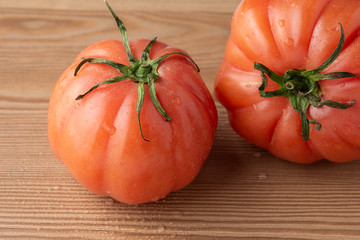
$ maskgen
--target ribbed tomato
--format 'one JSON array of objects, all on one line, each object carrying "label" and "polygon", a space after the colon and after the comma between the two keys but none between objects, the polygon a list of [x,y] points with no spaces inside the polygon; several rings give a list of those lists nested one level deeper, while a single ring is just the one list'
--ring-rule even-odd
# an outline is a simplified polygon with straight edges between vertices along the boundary
[{"label": "ribbed tomato", "polygon": [[142,203],[157,200],[164,197],[169,193],[183,188],[195,178],[208,155],[211,149],[217,124],[217,114],[214,102],[194,63],[186,53],[155,40],[136,40],[128,42],[126,36],[126,29],[108,5],[123,35],[123,42],[116,40],[105,40],[91,45],[79,54],[72,65],[62,74],[55,87],[51,96],[48,113],[48,129],[50,144],[55,154],[68,168],[78,181],[91,191],[103,195],[107,195],[125,203]]},{"label": "ribbed tomato", "polygon": [[215,87],[215,95],[228,111],[230,122],[235,131],[252,143],[268,150],[278,157],[301,163],[310,163],[322,159],[338,162],[352,161],[360,158],[360,81],[358,76],[360,72],[360,1],[354,0],[345,1],[339,0],[243,0],[234,13],[231,28],[231,34],[227,43],[225,56],[217,75]]}]

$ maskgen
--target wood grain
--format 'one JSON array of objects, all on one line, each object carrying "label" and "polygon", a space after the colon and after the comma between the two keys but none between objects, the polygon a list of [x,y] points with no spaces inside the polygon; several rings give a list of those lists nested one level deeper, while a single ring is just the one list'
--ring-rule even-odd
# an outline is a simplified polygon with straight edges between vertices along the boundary
[{"label": "wood grain", "polygon": [[[0,144],[0,239],[212,239],[322,239],[327,240],[360,239],[360,162],[336,164],[323,161],[310,165],[293,164],[276,158],[267,152],[248,143],[231,130],[225,111],[218,102],[219,124],[213,149],[207,161],[195,181],[183,190],[171,194],[166,198],[158,202],[140,205],[124,205],[109,198],[92,194],[76,182],[61,162],[54,157],[47,140],[47,107],[52,88],[62,72],[82,49],[93,42],[108,38],[120,38],[114,22],[101,1],[57,1],[53,0],[15,1],[0,0]],[[211,91],[217,69],[222,59],[224,48],[229,32],[231,15],[239,1],[189,1],[131,1],[123,2],[112,0],[111,4],[127,25],[130,39],[158,36],[160,40],[188,51],[199,64],[204,80]]]}]

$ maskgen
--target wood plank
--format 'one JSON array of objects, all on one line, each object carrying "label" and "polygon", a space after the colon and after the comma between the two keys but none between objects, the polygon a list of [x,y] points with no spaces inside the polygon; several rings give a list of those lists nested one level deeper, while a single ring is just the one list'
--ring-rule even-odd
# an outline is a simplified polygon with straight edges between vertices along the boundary
[{"label": "wood plank", "polygon": [[[194,12],[198,11],[207,12],[221,12],[232,13],[240,1],[238,0],[227,0],[223,1],[213,0],[182,0],[181,2],[172,0],[135,1],[128,2],[112,0],[108,0],[109,4],[115,9],[119,9],[125,11],[140,11],[146,9],[148,9],[152,11],[154,15],[160,12]],[[91,10],[106,10],[106,8],[102,1],[96,0],[64,0],[60,1],[54,0],[35,0],[29,1],[25,0],[9,1],[2,0],[0,3],[0,8],[15,8],[38,9],[60,9],[69,10],[80,9],[84,11]]]},{"label": "wood plank", "polygon": [[[7,62],[11,59],[11,65],[0,67],[2,74],[10,76],[18,81],[16,85],[9,81],[2,80],[3,89],[19,90],[24,89],[33,91],[43,87],[49,94],[53,85],[62,72],[84,48],[95,42],[107,39],[122,39],[114,21],[108,12],[65,11],[59,10],[49,10],[45,12],[39,9],[34,10],[12,9],[0,9],[0,29],[1,53],[0,60]],[[123,19],[129,31],[129,39],[147,38],[151,40],[154,36],[158,36],[158,40],[183,49],[190,53],[199,66],[204,80],[211,90],[217,69],[222,59],[226,40],[229,34],[229,24],[232,17],[228,14],[200,12],[196,14],[188,13],[160,13],[156,15],[151,15],[147,12],[119,12]],[[33,74],[29,75],[30,70]],[[38,77],[41,73],[42,77]]]}]

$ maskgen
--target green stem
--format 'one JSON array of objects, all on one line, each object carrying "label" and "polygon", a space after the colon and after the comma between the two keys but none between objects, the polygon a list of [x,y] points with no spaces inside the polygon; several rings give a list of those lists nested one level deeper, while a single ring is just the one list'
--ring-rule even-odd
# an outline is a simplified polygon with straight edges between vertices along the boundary
[{"label": "green stem", "polygon": [[126,74],[126,72],[127,66],[124,65],[119,63],[114,62],[110,60],[99,58],[83,58],[83,61],[79,64],[75,70],[74,75],[75,76],[77,75],[79,71],[82,67],[84,64],[89,63],[101,63],[112,67],[120,72],[120,73],[125,74]]},{"label": "green stem", "polygon": [[346,72],[332,72],[334,73],[330,73],[322,74],[320,76],[320,80],[328,80],[344,78],[352,77],[356,77],[358,76],[352,73]]},{"label": "green stem", "polygon": [[146,47],[143,52],[142,55],[141,59],[145,60],[145,61],[149,60],[149,56],[151,47],[153,46],[157,39],[157,37],[154,37]]},{"label": "green stem", "polygon": [[123,75],[114,77],[96,84],[86,92],[75,99],[79,100],[99,87],[100,85],[114,83],[129,79],[139,84],[138,87],[138,98],[136,106],[137,118],[141,136],[146,141],[150,141],[144,137],[140,120],[141,110],[144,103],[145,91],[144,85],[148,83],[149,94],[153,104],[160,114],[164,117],[166,121],[171,121],[171,117],[167,113],[161,105],[157,97],[155,89],[155,83],[158,79],[159,75],[157,70],[160,63],[169,56],[176,54],[184,56],[192,62],[197,71],[200,71],[196,63],[184,52],[174,52],[168,53],[156,59],[152,60],[150,58],[150,53],[151,47],[155,44],[157,37],[153,38],[145,48],[140,59],[136,59],[131,52],[131,50],[127,36],[127,31],[122,21],[118,17],[107,2],[105,2],[115,20],[122,35],[123,44],[130,63],[130,65],[128,66],[105,59],[99,58],[86,58],[81,61],[75,70],[74,75],[76,76],[81,69],[87,63],[98,63],[110,66],[119,71]]},{"label": "green stem", "polygon": [[123,75],[119,76],[113,77],[101,82],[96,84],[86,92],[84,94],[80,95],[76,98],[76,100],[80,100],[89,93],[96,89],[101,85],[115,83],[122,81],[128,78],[126,77],[128,76]]},{"label": "green stem", "polygon": [[341,103],[331,100],[322,100],[324,101],[317,102],[313,102],[313,105],[316,107],[328,106],[329,107],[339,109],[346,109],[352,107],[355,103],[355,101],[353,100],[348,104]]},{"label": "green stem", "polygon": [[140,131],[141,136],[145,141],[149,142],[149,140],[144,137],[143,134],[141,124],[140,117],[141,111],[144,101],[145,90],[144,89],[144,83],[142,82],[140,82],[138,86],[138,99],[136,107],[137,116],[138,120],[138,123]]},{"label": "green stem", "polygon": [[[347,72],[337,72],[321,74],[321,72],[331,65],[339,55],[342,49],[345,39],[343,28],[340,22],[341,34],[338,45],[329,58],[317,68],[313,70],[304,70],[304,71],[293,69],[286,71],[284,75],[279,75],[260,63],[254,63],[254,68],[261,72],[262,83],[258,90],[261,97],[276,97],[283,96],[288,98],[292,106],[300,115],[302,127],[302,137],[304,141],[308,141],[309,137],[309,124],[316,124],[316,129],[321,130],[321,124],[317,121],[313,119],[308,119],[307,115],[307,111],[310,105],[317,107],[327,106],[333,108],[342,109],[346,109],[354,105],[355,101],[354,100],[349,104],[341,103],[331,100],[322,100],[321,89],[320,85],[317,81],[324,80],[337,79],[341,78],[358,77],[357,75]],[[274,91],[265,91],[267,84],[267,76],[273,81],[277,83],[280,87],[280,88]]]},{"label": "green stem", "polygon": [[157,96],[156,97],[155,84],[155,80],[154,76],[150,74],[149,77],[148,85],[149,89],[149,93],[153,103],[156,108],[160,113],[166,120],[167,121],[171,121],[171,117],[168,115],[159,102]]},{"label": "green stem", "polygon": [[255,62],[254,65],[254,69],[255,69],[260,71],[262,75],[263,85],[261,85],[262,90],[264,90],[266,86],[266,75],[270,77],[272,80],[280,85],[284,83],[284,81],[283,76],[277,74],[267,67],[260,63]]},{"label": "green stem", "polygon": [[314,71],[321,72],[331,65],[339,55],[340,54],[345,41],[345,36],[343,28],[341,23],[339,23],[340,27],[341,34],[340,39],[338,45],[329,58],[322,64],[316,69]]},{"label": "green stem", "polygon": [[129,42],[128,41],[127,32],[126,28],[124,24],[119,18],[113,10],[106,0],[104,2],[110,11],[115,20],[120,31],[122,36],[123,42],[124,47],[128,56],[130,63],[134,63],[138,60],[132,55],[130,48]]},{"label": "green stem", "polygon": [[193,59],[189,57],[186,53],[182,52],[172,52],[167,54],[166,54],[153,61],[153,62],[155,65],[159,65],[164,59],[170,56],[175,54],[179,55],[183,55],[184,56],[191,61],[194,65],[197,71],[200,72],[200,69]]}]

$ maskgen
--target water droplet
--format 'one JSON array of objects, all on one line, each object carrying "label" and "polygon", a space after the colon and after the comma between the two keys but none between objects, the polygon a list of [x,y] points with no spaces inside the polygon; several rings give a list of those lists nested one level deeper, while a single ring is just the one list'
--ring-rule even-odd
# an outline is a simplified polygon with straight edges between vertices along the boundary
[{"label": "water droplet", "polygon": [[284,19],[280,19],[278,20],[278,24],[280,27],[284,27],[285,25],[285,20]]},{"label": "water droplet", "polygon": [[80,104],[78,103],[76,103],[75,106],[75,108],[79,108]]},{"label": "water droplet", "polygon": [[326,28],[327,31],[331,32],[335,32],[339,31],[339,26],[337,25],[335,26],[331,26]]},{"label": "water droplet", "polygon": [[181,104],[181,100],[180,97],[176,96],[173,101],[173,103],[175,103],[179,105]]},{"label": "water droplet", "polygon": [[64,78],[61,78],[59,81],[59,88],[62,89],[65,87],[65,83]]},{"label": "water droplet", "polygon": [[165,226],[163,225],[159,225],[157,228],[156,232],[158,233],[162,233],[165,232]]},{"label": "water droplet", "polygon": [[161,198],[159,196],[155,196],[151,198],[150,201],[155,202],[159,200]]},{"label": "water droplet", "polygon": [[111,135],[114,135],[116,131],[116,128],[113,126],[112,126],[109,131],[110,136]]},{"label": "water droplet", "polygon": [[258,180],[262,181],[267,179],[267,175],[264,173],[260,173],[258,176]]},{"label": "water droplet", "polygon": [[105,124],[107,123],[103,124],[103,126],[106,132],[107,131],[110,135],[114,135],[116,131],[116,127],[110,124]]},{"label": "water droplet", "polygon": [[351,135],[352,133],[352,129],[349,125],[345,125],[344,130],[345,135]]},{"label": "water droplet", "polygon": [[106,201],[107,206],[108,205],[112,205],[115,204],[115,200],[111,198],[108,198]]},{"label": "water droplet", "polygon": [[290,6],[293,7],[293,8],[299,6],[297,4],[293,2],[293,4],[292,2]]},{"label": "water droplet", "polygon": [[286,39],[285,42],[286,45],[291,46],[294,44],[294,39],[289,37],[289,38]]},{"label": "water droplet", "polygon": [[59,190],[61,188],[58,186],[54,186],[53,189],[55,190]]},{"label": "water droplet", "polygon": [[341,86],[339,87],[344,88],[346,84],[344,83],[346,82],[344,82],[339,85]]},{"label": "water droplet", "polygon": [[254,157],[257,158],[261,158],[262,156],[263,155],[259,152],[255,152],[257,153],[254,153]]},{"label": "water droplet", "polygon": [[142,216],[139,220],[138,218],[138,222],[141,223],[145,223],[146,221],[147,220],[143,217]]}]

